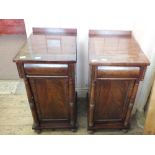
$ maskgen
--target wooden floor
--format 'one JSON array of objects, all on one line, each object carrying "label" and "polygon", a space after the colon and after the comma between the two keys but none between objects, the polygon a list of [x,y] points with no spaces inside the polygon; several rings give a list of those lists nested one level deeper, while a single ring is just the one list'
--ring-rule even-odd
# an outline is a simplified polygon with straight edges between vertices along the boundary
[{"label": "wooden floor", "polygon": [[155,134],[155,80],[154,82],[151,94],[149,105],[147,113],[147,114],[144,130],[144,134]]},{"label": "wooden floor", "polygon": [[[0,94],[0,134],[23,135],[31,135],[38,134],[32,130],[32,120],[31,113],[29,107],[25,90],[23,82],[20,81],[14,94]],[[57,135],[62,135],[60,134],[67,135],[74,135],[72,134],[81,135],[86,135],[88,134],[87,129],[86,106],[86,100],[84,99],[78,99],[78,123],[79,127],[76,133],[66,130],[44,131],[40,134]],[[106,135],[119,135],[126,134],[130,135],[134,134],[138,135],[143,134],[143,124],[142,117],[144,116],[139,116],[133,117],[131,124],[131,129],[126,133],[120,130],[105,130],[96,132],[93,134]]]}]

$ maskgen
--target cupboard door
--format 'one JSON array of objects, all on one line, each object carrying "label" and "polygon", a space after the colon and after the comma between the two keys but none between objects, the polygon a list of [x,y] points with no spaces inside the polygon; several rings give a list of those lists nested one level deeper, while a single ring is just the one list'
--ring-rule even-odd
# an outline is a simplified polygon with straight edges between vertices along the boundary
[{"label": "cupboard door", "polygon": [[35,102],[37,109],[38,114],[40,121],[46,121],[65,120],[69,120],[69,83],[68,85],[69,81],[68,78],[47,78],[43,77],[45,78],[30,78],[29,80],[34,97]]},{"label": "cupboard door", "polygon": [[135,81],[133,80],[97,80],[95,86],[95,96],[94,101],[95,105],[94,114],[94,123],[112,122],[123,122],[126,116],[126,115],[128,108],[128,107],[134,86]]}]

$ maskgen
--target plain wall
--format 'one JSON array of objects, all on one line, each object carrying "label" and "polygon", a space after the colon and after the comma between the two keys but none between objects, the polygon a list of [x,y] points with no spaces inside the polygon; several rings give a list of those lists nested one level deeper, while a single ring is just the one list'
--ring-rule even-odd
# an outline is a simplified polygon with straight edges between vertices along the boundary
[{"label": "plain wall", "polygon": [[147,0],[140,2],[141,6],[141,7],[138,8],[138,12],[135,15],[135,19],[133,30],[135,37],[139,43],[142,49],[149,59],[150,61],[150,65],[147,69],[144,81],[141,82],[138,92],[135,102],[135,105],[133,113],[138,109],[139,111],[143,111],[146,103],[150,94],[150,90],[151,90],[155,73],[155,25],[154,14],[155,16],[154,2],[152,1],[145,1]]},{"label": "plain wall", "polygon": [[17,53],[21,48],[24,44],[27,38],[26,39],[26,35],[22,35],[18,34],[19,35],[0,35],[0,80],[14,80],[19,79],[19,77],[16,65],[13,61],[13,59]]}]

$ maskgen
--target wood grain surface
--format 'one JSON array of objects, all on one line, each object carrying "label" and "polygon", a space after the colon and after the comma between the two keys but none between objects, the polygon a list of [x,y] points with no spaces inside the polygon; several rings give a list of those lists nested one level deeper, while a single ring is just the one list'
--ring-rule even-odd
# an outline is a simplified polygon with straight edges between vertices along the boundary
[{"label": "wood grain surface", "polygon": [[[42,62],[51,61],[55,63],[61,61],[61,63],[68,62],[76,62],[76,29],[51,29],[47,28],[47,30],[44,28],[39,28],[39,30],[34,28],[34,34],[33,34],[28,38],[27,42],[16,56],[14,59],[14,61],[18,61],[31,62],[35,59],[35,61]],[[42,32],[40,35],[40,31]],[[58,32],[62,31],[61,32],[61,33]],[[72,33],[72,35],[69,34]],[[48,33],[49,31],[49,35]]]},{"label": "wood grain surface", "polygon": [[147,113],[146,118],[144,129],[144,134],[150,134],[154,135],[155,133],[155,81],[152,88],[152,90],[150,100],[148,109]]},{"label": "wood grain surface", "polygon": [[142,51],[140,47],[137,43],[132,34],[132,32],[128,31],[100,31],[90,30],[89,33],[90,38],[89,39],[89,62],[90,64],[94,64],[111,65],[111,66],[116,65],[121,66],[119,65],[128,66],[145,66],[149,64],[149,61]]}]

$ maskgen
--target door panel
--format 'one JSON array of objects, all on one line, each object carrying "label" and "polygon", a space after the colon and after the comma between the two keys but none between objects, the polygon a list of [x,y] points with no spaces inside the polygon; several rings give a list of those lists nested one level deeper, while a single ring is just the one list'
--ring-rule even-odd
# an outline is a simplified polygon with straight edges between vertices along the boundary
[{"label": "door panel", "polygon": [[131,97],[131,93],[134,85],[134,80],[98,80],[96,81],[95,90],[95,109],[94,118],[96,122],[109,121],[122,121],[124,118],[127,111],[128,106],[130,97]]},{"label": "door panel", "polygon": [[68,83],[68,78],[47,78],[43,77],[45,78],[31,78],[29,79],[34,97],[35,102],[37,107],[40,120],[44,120],[59,119],[67,119],[65,120],[69,119],[69,113],[68,94],[69,90]]}]

